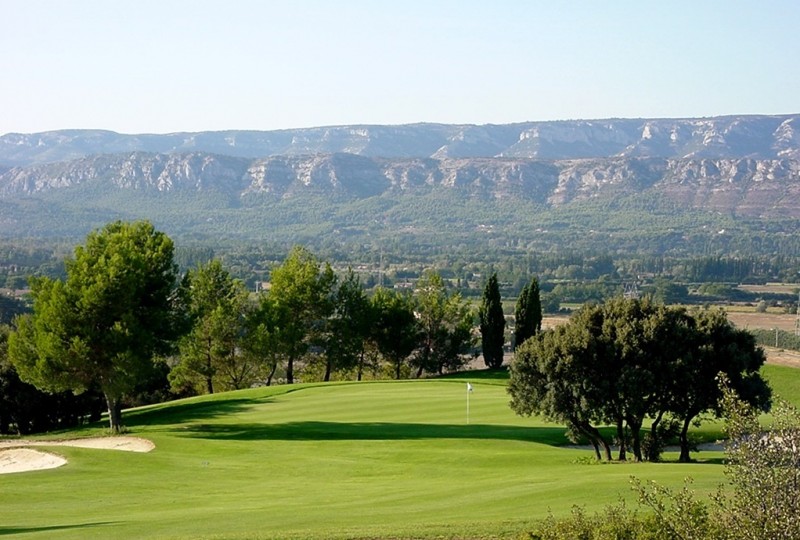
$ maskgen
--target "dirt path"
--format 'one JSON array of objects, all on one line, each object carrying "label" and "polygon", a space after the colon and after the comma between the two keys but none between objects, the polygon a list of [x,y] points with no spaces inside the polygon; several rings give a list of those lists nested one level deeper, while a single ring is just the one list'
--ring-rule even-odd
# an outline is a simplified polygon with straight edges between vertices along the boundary
[{"label": "dirt path", "polygon": [[782,365],[796,368],[800,368],[800,352],[769,347],[764,347],[767,357],[767,363],[771,364]]}]

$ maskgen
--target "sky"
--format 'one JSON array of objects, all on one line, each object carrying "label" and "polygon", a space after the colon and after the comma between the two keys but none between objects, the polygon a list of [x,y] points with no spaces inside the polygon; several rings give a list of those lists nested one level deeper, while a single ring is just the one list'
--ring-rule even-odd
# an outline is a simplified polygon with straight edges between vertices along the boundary
[{"label": "sky", "polygon": [[237,129],[265,130],[351,124],[401,124],[423,122],[478,124],[568,119],[698,117],[737,114],[784,114],[800,112],[800,3],[796,0],[672,0],[668,1],[446,0],[0,0],[0,133],[30,133],[60,129],[106,129],[128,134]]}]

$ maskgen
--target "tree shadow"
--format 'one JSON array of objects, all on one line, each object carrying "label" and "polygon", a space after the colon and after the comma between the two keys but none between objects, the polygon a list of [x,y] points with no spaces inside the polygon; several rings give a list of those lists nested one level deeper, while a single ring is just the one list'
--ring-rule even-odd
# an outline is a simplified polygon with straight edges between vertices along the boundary
[{"label": "tree shadow", "polygon": [[0,536],[42,532],[57,531],[86,528],[99,527],[115,524],[119,522],[110,521],[106,522],[99,522],[85,523],[66,525],[36,526],[28,527],[0,526]]},{"label": "tree shadow", "polygon": [[128,427],[178,424],[221,417],[235,413],[257,405],[272,402],[270,398],[229,398],[208,401],[210,400],[182,403],[166,403],[140,410],[125,411],[125,422]]},{"label": "tree shadow", "polygon": [[260,440],[303,441],[376,440],[466,439],[512,440],[560,446],[569,443],[564,435],[564,427],[524,427],[475,424],[464,425],[442,424],[400,423],[321,422],[306,421],[275,424],[241,423],[233,424],[201,424],[187,426],[182,434],[188,437],[219,440],[255,441]]}]

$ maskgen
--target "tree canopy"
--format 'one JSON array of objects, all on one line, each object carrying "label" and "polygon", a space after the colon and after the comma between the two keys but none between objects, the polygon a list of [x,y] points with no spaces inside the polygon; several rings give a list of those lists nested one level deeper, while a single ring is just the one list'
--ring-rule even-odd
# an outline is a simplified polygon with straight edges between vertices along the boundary
[{"label": "tree canopy", "polygon": [[[629,436],[635,460],[657,459],[659,446],[663,441],[665,418],[681,425],[681,459],[689,460],[688,427],[704,411],[719,414],[716,376],[722,371],[731,381],[731,385],[750,403],[762,409],[768,409],[771,391],[758,372],[765,359],[764,354],[747,331],[734,329],[720,310],[691,314],[682,308],[670,308],[645,300],[625,299],[618,297],[600,305],[585,305],[566,325],[544,332],[518,348],[512,365],[509,391],[512,397],[511,406],[520,415],[539,413],[550,419],[567,423],[572,436],[585,435],[596,448],[599,458],[601,446],[610,458],[609,443],[596,427],[600,425],[614,425],[620,446],[619,459],[626,459],[627,443]],[[648,440],[649,452],[643,452],[641,432],[644,419],[653,418]]]},{"label": "tree canopy", "polygon": [[74,257],[66,262],[66,281],[44,278],[32,279],[33,314],[17,318],[16,331],[9,337],[9,356],[22,379],[48,391],[71,390],[79,394],[97,385],[104,395],[108,406],[110,426],[113,431],[119,431],[121,426],[120,397],[132,389],[151,365],[154,355],[165,353],[171,348],[180,329],[175,316],[177,269],[173,262],[173,242],[164,234],[156,230],[149,222],[132,223],[114,222],[88,235],[85,245],[75,248]]},{"label": "tree canopy", "polygon": [[225,390],[245,388],[255,381],[260,366],[248,353],[244,342],[248,335],[246,331],[246,319],[252,310],[244,284],[233,278],[218,259],[212,260],[188,272],[182,285],[187,302],[187,315],[192,327],[179,343],[180,360],[170,373],[170,378],[174,386],[202,383],[208,393],[214,393],[215,382]]},{"label": "tree canopy", "polygon": [[273,310],[278,321],[275,327],[277,332],[276,341],[282,355],[286,360],[286,379],[288,383],[294,383],[294,365],[308,350],[311,345],[322,340],[325,319],[331,315],[334,309],[332,296],[337,279],[329,264],[322,264],[308,249],[298,246],[293,249],[283,263],[272,271],[271,278],[271,288],[268,293],[272,300],[269,304]]},{"label": "tree canopy", "polygon": [[428,272],[417,282],[416,301],[415,307],[420,331],[420,345],[413,360],[419,378],[423,372],[442,374],[446,370],[458,370],[465,364],[474,342],[472,332],[474,315],[468,303],[464,301],[458,293],[453,294],[447,291],[443,280],[439,274],[434,272]]}]

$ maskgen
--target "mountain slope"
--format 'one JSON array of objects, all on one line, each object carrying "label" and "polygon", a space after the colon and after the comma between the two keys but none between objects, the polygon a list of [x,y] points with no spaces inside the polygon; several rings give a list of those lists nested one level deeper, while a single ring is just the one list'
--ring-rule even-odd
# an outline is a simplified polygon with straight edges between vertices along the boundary
[{"label": "mountain slope", "polygon": [[111,188],[156,193],[181,192],[187,194],[209,191],[221,193],[233,201],[253,196],[266,196],[277,200],[316,193],[340,200],[353,200],[385,195],[419,194],[438,189],[458,191],[460,195],[481,200],[524,200],[550,207],[558,207],[582,200],[636,194],[667,198],[687,207],[747,216],[800,218],[800,161],[785,159],[708,159],[617,158],[550,161],[517,158],[403,159],[372,158],[347,154],[300,156],[277,156],[254,160],[195,152],[184,154],[152,154],[136,152],[128,154],[93,156],[69,162],[13,168],[0,175],[0,198],[10,201],[22,196],[34,196],[82,187],[87,190]]}]

